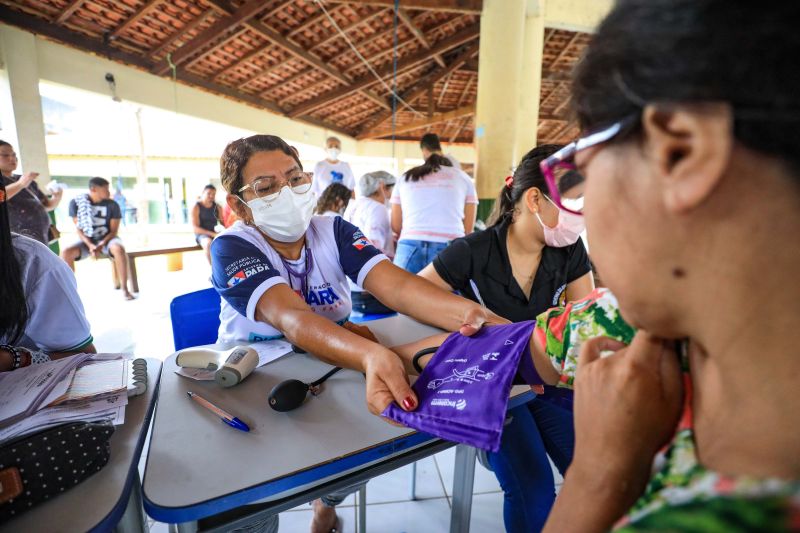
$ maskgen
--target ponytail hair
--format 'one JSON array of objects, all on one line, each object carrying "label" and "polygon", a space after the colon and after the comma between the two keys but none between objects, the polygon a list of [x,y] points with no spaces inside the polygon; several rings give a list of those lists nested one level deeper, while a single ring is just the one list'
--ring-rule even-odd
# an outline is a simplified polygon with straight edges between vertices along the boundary
[{"label": "ponytail hair", "polygon": [[22,282],[20,265],[13,247],[9,220],[5,185],[0,181],[0,303],[0,338],[4,343],[15,344],[23,334],[29,317],[26,299]]},{"label": "ponytail hair", "polygon": [[419,181],[428,175],[439,171],[442,166],[452,167],[452,164],[449,159],[439,154],[433,153],[426,159],[424,164],[413,168],[407,171],[404,175],[405,180],[408,181],[409,179],[413,182]]},{"label": "ponytail hair", "polygon": [[488,227],[511,222],[518,202],[529,188],[537,188],[545,195],[548,190],[545,178],[540,169],[540,163],[545,159],[563,147],[564,145],[546,144],[538,146],[527,153],[523,158],[511,177],[507,179],[507,183],[502,188],[489,218]]}]

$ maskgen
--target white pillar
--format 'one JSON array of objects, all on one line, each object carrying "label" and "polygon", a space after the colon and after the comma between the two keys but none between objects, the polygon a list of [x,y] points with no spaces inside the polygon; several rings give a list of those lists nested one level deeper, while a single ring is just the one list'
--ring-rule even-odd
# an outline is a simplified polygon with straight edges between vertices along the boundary
[{"label": "white pillar", "polygon": [[51,181],[47,155],[43,115],[39,87],[38,59],[36,45],[36,38],[33,34],[5,25],[0,25],[0,61],[2,61],[2,70],[0,82],[0,101],[2,126],[1,137],[15,146],[20,162],[20,171],[31,171],[40,173],[37,182],[41,185]]},{"label": "white pillar", "polygon": [[526,0],[484,0],[481,21],[479,66],[475,129],[475,140],[477,155],[476,184],[480,200],[490,200],[496,198],[505,177],[509,174],[514,163],[515,139],[517,135],[519,91],[526,10]]},{"label": "white pillar", "polygon": [[528,0],[524,31],[524,38],[520,68],[519,90],[518,97],[517,130],[513,160],[516,166],[526,153],[536,146],[539,117],[545,26],[545,0]]}]

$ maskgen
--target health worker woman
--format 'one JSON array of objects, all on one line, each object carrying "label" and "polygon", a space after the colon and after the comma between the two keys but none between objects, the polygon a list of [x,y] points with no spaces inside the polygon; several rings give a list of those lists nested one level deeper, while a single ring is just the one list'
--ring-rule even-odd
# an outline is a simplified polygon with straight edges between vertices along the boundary
[{"label": "health worker woman", "polygon": [[351,310],[348,277],[392,309],[448,331],[460,330],[464,334],[475,333],[487,320],[502,321],[473,302],[454,295],[396,267],[368,241],[360,230],[340,217],[313,216],[314,196],[310,194],[312,175],[304,172],[296,150],[279,137],[270,135],[256,135],[229,143],[221,159],[221,179],[229,195],[227,202],[241,220],[216,238],[212,246],[213,284],[223,298],[219,340],[255,341],[284,336],[294,344],[317,355],[327,362],[365,372],[367,380],[367,402],[371,411],[378,415],[392,400],[410,410],[417,405],[399,358],[389,349],[344,328]]}]

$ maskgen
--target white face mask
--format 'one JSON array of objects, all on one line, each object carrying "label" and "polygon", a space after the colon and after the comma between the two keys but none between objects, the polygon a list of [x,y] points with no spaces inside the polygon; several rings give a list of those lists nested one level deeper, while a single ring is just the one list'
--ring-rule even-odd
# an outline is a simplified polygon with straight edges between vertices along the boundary
[{"label": "white face mask", "polygon": [[552,228],[544,224],[537,211],[535,214],[543,229],[545,241],[546,245],[553,247],[564,247],[572,245],[580,238],[580,234],[585,230],[585,222],[582,216],[574,214],[561,210],[556,207],[559,213],[557,225]]},{"label": "white face mask", "polygon": [[254,224],[271,238],[277,241],[289,243],[298,241],[309,227],[316,201],[314,195],[309,192],[302,194],[295,194],[288,185],[282,188],[277,199],[269,203],[259,198],[247,202],[253,217]]},{"label": "white face mask", "polygon": [[336,161],[341,152],[341,150],[337,148],[328,148],[326,151],[330,160]]}]

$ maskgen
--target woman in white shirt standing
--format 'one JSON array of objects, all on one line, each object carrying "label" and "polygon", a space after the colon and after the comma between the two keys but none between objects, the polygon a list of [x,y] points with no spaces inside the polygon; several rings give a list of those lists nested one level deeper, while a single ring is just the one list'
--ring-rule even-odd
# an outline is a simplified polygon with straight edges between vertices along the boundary
[{"label": "woman in white shirt standing", "polygon": [[430,263],[437,254],[446,247],[449,242],[472,232],[476,217],[478,200],[474,185],[466,174],[452,167],[451,162],[442,155],[434,153],[427,158],[424,164],[408,171],[395,187],[390,200],[392,208],[391,219],[392,229],[399,237],[394,263],[398,266],[415,274]]},{"label": "woman in white shirt standing", "polygon": [[[394,258],[394,238],[392,232],[387,205],[396,181],[393,175],[384,171],[378,171],[365,174],[358,181],[359,197],[350,202],[343,216],[345,220],[360,228],[370,242],[390,259]],[[351,283],[351,294],[353,310],[365,314],[384,314],[394,312],[381,303],[371,294],[355,284]]]}]

